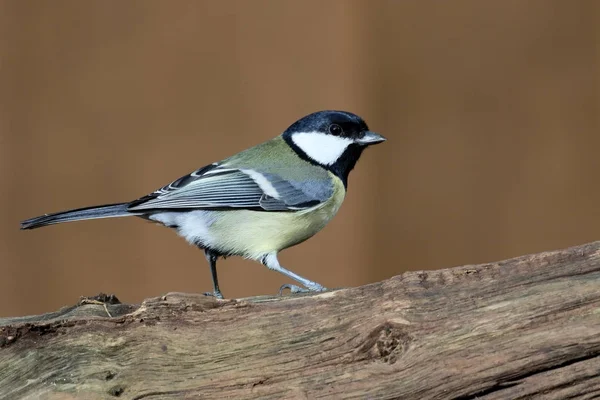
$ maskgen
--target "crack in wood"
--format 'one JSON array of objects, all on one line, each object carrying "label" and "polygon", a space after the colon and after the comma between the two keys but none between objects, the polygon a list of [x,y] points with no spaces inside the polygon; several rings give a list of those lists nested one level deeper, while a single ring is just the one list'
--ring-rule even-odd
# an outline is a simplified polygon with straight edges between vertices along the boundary
[{"label": "crack in wood", "polygon": [[[570,366],[577,363],[600,357],[600,350],[585,355],[577,356],[555,364],[551,364],[551,359],[538,367],[534,367],[522,373],[518,372],[509,373],[502,377],[500,377],[498,382],[491,386],[477,392],[463,395],[452,398],[452,400],[475,400],[480,399],[493,393],[511,388],[520,384],[525,380],[536,375]],[[573,384],[577,381],[573,381],[559,385],[555,385],[544,388],[545,391],[559,389]]]}]

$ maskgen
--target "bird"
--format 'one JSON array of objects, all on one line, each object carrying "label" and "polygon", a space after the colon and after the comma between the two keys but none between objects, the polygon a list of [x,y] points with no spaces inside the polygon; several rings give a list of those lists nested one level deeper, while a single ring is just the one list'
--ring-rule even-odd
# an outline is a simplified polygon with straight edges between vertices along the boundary
[{"label": "bird", "polygon": [[325,110],[312,113],[297,120],[278,136],[220,161],[202,167],[141,198],[128,202],[81,208],[38,216],[21,222],[21,230],[28,230],[50,225],[75,221],[119,217],[135,216],[172,228],[189,243],[203,250],[211,272],[213,291],[204,293],[219,299],[224,298],[219,286],[216,264],[219,258],[238,256],[257,261],[272,270],[277,271],[299,284],[284,284],[279,293],[288,288],[292,293],[319,292],[327,290],[323,285],[305,278],[281,266],[277,257],[280,251],[303,242],[319,232],[337,213],[346,195],[349,175],[366,147],[386,141],[383,136],[370,130],[365,121],[357,115],[347,111]]}]

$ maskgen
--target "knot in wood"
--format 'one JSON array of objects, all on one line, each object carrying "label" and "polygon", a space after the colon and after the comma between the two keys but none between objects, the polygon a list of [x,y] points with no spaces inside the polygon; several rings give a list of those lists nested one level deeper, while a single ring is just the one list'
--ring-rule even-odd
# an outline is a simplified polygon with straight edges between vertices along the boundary
[{"label": "knot in wood", "polygon": [[371,331],[357,352],[358,359],[363,360],[370,360],[381,361],[388,364],[394,364],[401,355],[407,351],[410,343],[413,339],[406,330],[406,325],[392,322],[386,321]]}]

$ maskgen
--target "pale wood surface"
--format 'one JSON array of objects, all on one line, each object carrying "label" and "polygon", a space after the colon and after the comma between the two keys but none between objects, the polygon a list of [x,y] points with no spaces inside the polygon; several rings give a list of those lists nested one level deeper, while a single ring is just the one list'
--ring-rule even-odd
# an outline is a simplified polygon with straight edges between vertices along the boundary
[{"label": "pale wood surface", "polygon": [[0,398],[90,399],[239,398],[323,398],[482,399],[585,399],[600,398],[600,241],[570,249],[525,256],[501,262],[425,272],[410,272],[376,284],[307,296],[253,298],[221,301],[194,294],[173,293],[144,301],[140,306],[115,304],[82,304],[42,316],[0,319]]}]

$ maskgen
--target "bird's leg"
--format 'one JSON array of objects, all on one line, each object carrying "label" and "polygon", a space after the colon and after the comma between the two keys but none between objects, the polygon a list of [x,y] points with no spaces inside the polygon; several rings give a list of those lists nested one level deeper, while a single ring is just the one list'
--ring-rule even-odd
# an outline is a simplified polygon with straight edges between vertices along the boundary
[{"label": "bird's leg", "polygon": [[213,287],[213,293],[208,292],[203,294],[209,296],[214,296],[215,298],[222,299],[224,298],[219,288],[218,280],[217,275],[216,264],[218,256],[217,254],[205,248],[205,256],[209,264],[211,272]]},{"label": "bird's leg", "polygon": [[261,261],[267,267],[272,270],[277,271],[294,280],[302,284],[304,288],[291,284],[286,284],[280,287],[280,295],[284,289],[289,289],[293,293],[315,292],[319,292],[327,290],[325,287],[317,283],[302,277],[291,271],[286,269],[279,264],[276,253],[272,253],[263,257]]}]

